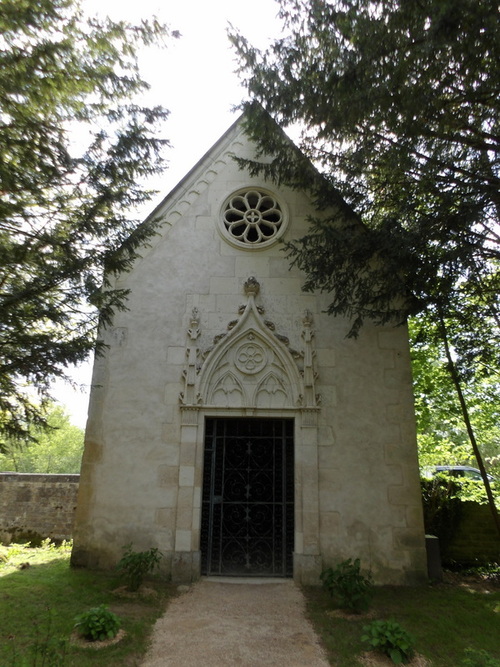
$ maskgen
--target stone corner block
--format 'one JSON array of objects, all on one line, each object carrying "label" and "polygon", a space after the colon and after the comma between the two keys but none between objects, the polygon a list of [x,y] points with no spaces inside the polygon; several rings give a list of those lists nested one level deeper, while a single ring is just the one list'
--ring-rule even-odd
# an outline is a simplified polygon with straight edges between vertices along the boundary
[{"label": "stone corner block", "polygon": [[200,579],[201,559],[201,552],[197,551],[187,551],[185,552],[174,552],[172,560],[171,573],[171,579],[173,584],[189,584]]},{"label": "stone corner block", "polygon": [[320,555],[300,554],[294,553],[293,557],[294,567],[294,580],[301,585],[318,586],[320,585],[320,576],[322,568],[322,559]]}]

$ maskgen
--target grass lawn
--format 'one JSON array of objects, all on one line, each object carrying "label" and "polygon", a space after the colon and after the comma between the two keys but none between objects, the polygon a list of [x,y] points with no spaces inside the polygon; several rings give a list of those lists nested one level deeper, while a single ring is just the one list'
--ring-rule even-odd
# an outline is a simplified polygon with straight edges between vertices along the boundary
[{"label": "grass lawn", "polygon": [[[115,591],[122,583],[115,574],[69,568],[69,547],[55,548],[50,546],[34,549],[18,545],[0,548],[0,614],[0,667],[86,667],[92,665],[115,667],[139,667],[145,653],[153,625],[175,593],[173,587],[159,580],[148,586],[155,589],[157,595],[128,597]],[[415,650],[426,659],[431,667],[483,667],[497,667],[500,663],[500,581],[475,578],[469,580],[455,575],[452,581],[443,584],[410,588],[378,587],[368,614],[355,617],[337,613],[326,591],[320,588],[304,588],[309,615],[329,654],[331,664],[337,667],[354,667],[361,664],[357,659],[368,649],[361,641],[362,627],[375,619],[394,619],[415,638]],[[70,640],[76,616],[103,603],[121,618],[126,637],[117,644],[97,650],[75,646]],[[487,652],[489,660],[464,663],[466,648]]]},{"label": "grass lawn", "polygon": [[[358,617],[339,614],[334,608],[327,592],[321,588],[305,588],[309,616],[328,651],[331,664],[337,667],[354,667],[361,664],[357,658],[367,650],[368,646],[361,641],[363,627],[374,620],[395,620],[414,637],[416,652],[425,658],[432,667],[487,667],[500,666],[500,584],[499,580],[453,575],[447,583],[418,587],[376,587],[372,604],[367,614]],[[492,660],[486,662],[479,659],[466,664],[467,649],[486,652]]]},{"label": "grass lawn", "polygon": [[[70,549],[49,547],[34,549],[20,545],[0,548],[0,556],[4,557],[0,565],[0,667],[44,667],[67,666],[82,667],[98,665],[132,667],[139,665],[147,647],[147,642],[155,620],[163,613],[173,589],[162,581],[150,586],[158,592],[156,596],[142,596],[126,597],[113,592],[123,583],[114,574],[69,568]],[[70,642],[76,616],[103,603],[121,618],[126,635],[118,644],[101,649],[79,648]]]}]

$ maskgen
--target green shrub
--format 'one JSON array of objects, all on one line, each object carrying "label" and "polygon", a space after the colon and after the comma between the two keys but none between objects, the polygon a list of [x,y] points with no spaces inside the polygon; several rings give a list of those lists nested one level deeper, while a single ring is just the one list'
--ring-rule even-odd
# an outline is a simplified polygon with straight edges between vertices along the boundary
[{"label": "green shrub", "polygon": [[121,626],[121,620],[103,604],[99,606],[91,609],[79,615],[75,619],[75,627],[81,636],[90,641],[101,641],[114,638],[117,634]]},{"label": "green shrub", "polygon": [[143,552],[133,552],[131,544],[124,547],[125,551],[117,566],[118,570],[122,572],[127,584],[128,589],[132,591],[137,591],[141,585],[145,576],[159,566],[159,563],[163,555],[156,547]]},{"label": "green shrub", "polygon": [[462,660],[459,667],[500,667],[500,661],[496,659],[491,656],[486,651],[482,650],[467,649],[466,652],[467,656]]},{"label": "green shrub", "polygon": [[[29,665],[37,666],[38,665],[50,667],[64,667],[67,665],[68,641],[67,639],[52,637],[48,637],[45,639],[37,642],[29,648],[32,655],[32,660]],[[29,663],[21,662],[21,665],[27,665]]]},{"label": "green shrub", "polygon": [[421,484],[425,530],[426,534],[430,534],[438,537],[442,557],[446,560],[448,547],[458,527],[462,516],[462,503],[459,496],[460,486],[454,477],[442,475],[438,475],[430,479],[422,479]]},{"label": "green shrub", "polygon": [[340,607],[355,613],[360,613],[368,608],[373,594],[373,586],[370,573],[365,577],[360,571],[360,559],[353,560],[349,559],[340,563],[334,568],[331,567],[323,571],[320,576],[323,586],[337,602]]},{"label": "green shrub", "polygon": [[389,657],[396,664],[400,664],[407,663],[411,658],[414,652],[414,640],[397,622],[390,620],[389,621],[377,620],[368,625],[363,627],[363,632],[362,641],[367,642],[374,649],[382,652]]}]

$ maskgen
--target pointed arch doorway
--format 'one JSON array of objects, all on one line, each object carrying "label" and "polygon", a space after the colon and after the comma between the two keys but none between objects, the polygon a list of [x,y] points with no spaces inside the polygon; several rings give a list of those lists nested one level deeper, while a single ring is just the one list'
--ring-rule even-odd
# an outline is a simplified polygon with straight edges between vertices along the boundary
[{"label": "pointed arch doorway", "polygon": [[205,436],[201,536],[201,568],[204,575],[262,577],[293,577],[294,524],[294,419],[270,418],[207,418],[205,422]]}]

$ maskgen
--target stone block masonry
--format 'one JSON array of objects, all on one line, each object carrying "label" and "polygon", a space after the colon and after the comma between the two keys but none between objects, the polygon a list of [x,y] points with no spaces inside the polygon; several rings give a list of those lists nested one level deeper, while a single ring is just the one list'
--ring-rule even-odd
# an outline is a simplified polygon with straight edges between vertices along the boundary
[{"label": "stone block masonry", "polygon": [[[36,545],[48,537],[57,542],[72,539],[74,519],[80,475],[76,474],[33,474],[6,472],[0,472],[0,543],[7,544],[11,542],[32,542]],[[498,561],[500,557],[500,542],[488,506],[474,503],[464,503],[464,510],[461,522],[449,546],[448,560],[471,565]],[[328,529],[332,534],[339,530],[339,513],[326,513],[323,517],[324,526],[329,520]],[[160,526],[170,523],[167,519],[174,510],[169,508],[157,511],[157,521]],[[170,470],[167,466],[161,473],[162,486],[170,486],[174,480],[169,478]]]},{"label": "stone block masonry", "polygon": [[49,538],[57,542],[71,539],[72,535],[79,481],[79,474],[33,474],[8,472],[0,474],[0,542],[6,544],[13,542],[31,542],[36,545],[44,539]]},{"label": "stone block masonry", "polygon": [[481,505],[473,502],[463,502],[462,507],[462,516],[456,531],[452,538],[447,550],[447,561],[456,562],[466,565],[474,566],[500,562],[500,540],[489,506],[485,504]]}]

